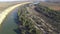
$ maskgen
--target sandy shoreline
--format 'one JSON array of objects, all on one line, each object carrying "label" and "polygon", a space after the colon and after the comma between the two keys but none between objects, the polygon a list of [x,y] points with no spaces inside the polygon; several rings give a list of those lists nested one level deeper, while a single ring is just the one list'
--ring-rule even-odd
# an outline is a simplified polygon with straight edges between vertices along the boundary
[{"label": "sandy shoreline", "polygon": [[18,4],[14,6],[8,8],[1,13],[0,14],[0,26],[1,24],[7,15],[14,9],[22,5],[30,3],[31,2],[27,2],[19,4]]}]

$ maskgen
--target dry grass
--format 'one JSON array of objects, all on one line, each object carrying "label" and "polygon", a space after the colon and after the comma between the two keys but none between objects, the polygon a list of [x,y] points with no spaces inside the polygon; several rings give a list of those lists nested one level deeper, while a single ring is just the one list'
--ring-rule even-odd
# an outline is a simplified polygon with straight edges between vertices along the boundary
[{"label": "dry grass", "polygon": [[16,4],[20,3],[22,2],[0,2],[0,12],[7,8]]},{"label": "dry grass", "polygon": [[40,2],[41,5],[49,7],[51,9],[56,10],[60,10],[60,3],[56,3],[44,2]]}]

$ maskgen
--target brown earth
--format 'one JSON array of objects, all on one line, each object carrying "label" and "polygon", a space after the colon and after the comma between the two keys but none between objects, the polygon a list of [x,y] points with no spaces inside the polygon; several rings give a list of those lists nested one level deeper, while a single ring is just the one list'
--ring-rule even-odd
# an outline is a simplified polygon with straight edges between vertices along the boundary
[{"label": "brown earth", "polygon": [[0,12],[1,12],[5,9],[11,6],[21,3],[22,2],[0,2]]},{"label": "brown earth", "polygon": [[40,2],[41,5],[49,7],[51,9],[55,10],[60,11],[60,3],[56,3],[50,2]]}]

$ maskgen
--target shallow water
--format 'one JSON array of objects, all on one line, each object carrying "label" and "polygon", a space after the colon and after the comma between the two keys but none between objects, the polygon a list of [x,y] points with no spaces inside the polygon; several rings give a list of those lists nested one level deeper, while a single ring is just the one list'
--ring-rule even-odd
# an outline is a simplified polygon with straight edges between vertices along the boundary
[{"label": "shallow water", "polygon": [[9,13],[2,24],[0,31],[0,34],[18,34],[13,30],[17,29],[18,26],[17,25],[15,21],[17,14],[18,8],[14,9],[11,13]]}]

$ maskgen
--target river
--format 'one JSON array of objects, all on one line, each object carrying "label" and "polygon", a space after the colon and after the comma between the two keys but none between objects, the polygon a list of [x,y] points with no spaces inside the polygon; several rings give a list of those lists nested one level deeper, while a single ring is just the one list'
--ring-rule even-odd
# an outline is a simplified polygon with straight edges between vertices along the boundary
[{"label": "river", "polygon": [[3,22],[0,30],[0,34],[18,34],[15,32],[15,28],[16,30],[18,26],[17,25],[15,20],[17,16],[17,14],[18,8],[14,9],[13,11],[9,13]]}]

